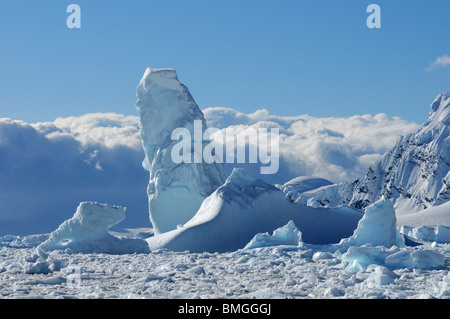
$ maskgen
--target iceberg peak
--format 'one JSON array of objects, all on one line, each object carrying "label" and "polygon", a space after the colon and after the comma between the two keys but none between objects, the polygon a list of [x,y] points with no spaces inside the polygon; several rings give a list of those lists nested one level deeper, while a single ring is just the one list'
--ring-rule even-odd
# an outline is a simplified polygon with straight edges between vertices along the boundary
[{"label": "iceberg peak", "polygon": [[340,245],[360,246],[368,244],[375,246],[384,246],[388,248],[392,246],[404,247],[405,244],[403,236],[401,235],[397,226],[396,213],[392,201],[384,196],[382,196],[379,200],[367,207],[364,214],[352,236],[341,241]]},{"label": "iceberg peak", "polygon": [[[143,166],[150,174],[150,180],[147,190],[150,220],[157,234],[172,230],[188,221],[194,216],[204,199],[222,185],[226,177],[224,166],[218,163],[175,163],[171,156],[172,150],[179,141],[172,138],[175,130],[183,129],[190,133],[191,138],[195,138],[195,121],[202,121],[202,136],[206,127],[206,121],[202,112],[194,100],[187,87],[180,82],[174,69],[159,69],[147,68],[137,88],[137,98],[136,107],[139,115],[141,139],[145,155]],[[192,158],[195,154],[195,148],[188,153]]]},{"label": "iceberg peak", "polygon": [[247,186],[253,184],[256,179],[251,176],[245,169],[241,168],[234,168],[232,172],[228,178],[227,177],[226,183],[231,183],[237,185],[243,186]]},{"label": "iceberg peak", "polygon": [[176,70],[172,68],[154,68],[148,67],[145,72],[140,82],[145,88],[152,84],[161,86],[166,87],[173,90],[179,90],[183,87],[179,81],[177,75]]}]

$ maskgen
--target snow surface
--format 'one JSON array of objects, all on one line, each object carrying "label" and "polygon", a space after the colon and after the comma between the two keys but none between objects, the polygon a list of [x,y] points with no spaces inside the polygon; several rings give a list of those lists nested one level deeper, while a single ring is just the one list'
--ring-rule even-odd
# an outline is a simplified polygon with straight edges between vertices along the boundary
[{"label": "snow surface", "polygon": [[[145,155],[143,165],[150,173],[150,179],[147,190],[148,195],[150,220],[156,233],[163,233],[174,229],[190,220],[195,214],[205,198],[222,185],[226,177],[225,170],[223,164],[194,163],[194,157],[199,156],[203,159],[203,154],[196,153],[204,151],[202,145],[200,150],[195,150],[194,141],[202,143],[206,122],[202,112],[196,104],[187,87],[180,83],[174,69],[156,69],[148,68],[140,82],[137,88],[137,100],[136,105],[139,115],[141,139]],[[191,136],[191,163],[175,163],[171,157],[171,150],[180,140],[172,140],[173,131],[180,128],[187,129]],[[194,132],[194,120],[199,120],[203,124],[200,139]]]},{"label": "snow surface", "polygon": [[306,192],[315,190],[323,186],[330,185],[334,184],[332,182],[322,178],[307,176],[299,176],[289,181],[282,185],[275,185],[281,189],[286,196],[290,199],[294,200],[299,194]]},{"label": "snow surface", "polygon": [[450,202],[448,202],[443,204],[436,206],[417,212],[413,212],[404,214],[399,214],[397,217],[399,225],[406,225],[412,227],[428,226],[429,227],[436,227],[440,225],[450,227]]}]

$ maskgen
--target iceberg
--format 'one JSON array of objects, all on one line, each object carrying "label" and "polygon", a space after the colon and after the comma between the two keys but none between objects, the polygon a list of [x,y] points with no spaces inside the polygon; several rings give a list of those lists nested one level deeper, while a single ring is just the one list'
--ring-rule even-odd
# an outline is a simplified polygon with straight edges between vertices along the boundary
[{"label": "iceberg", "polygon": [[257,234],[244,248],[244,250],[262,247],[267,247],[279,245],[284,245],[299,246],[302,244],[301,233],[295,225],[293,221],[289,221],[286,225],[282,227],[275,230],[271,236],[268,232]]},{"label": "iceberg", "polygon": [[249,175],[244,169],[240,168],[234,170],[221,187],[220,187],[204,200],[195,216],[185,224],[174,230],[151,237],[146,239],[151,250],[164,249],[175,251],[206,252],[220,252],[233,251],[244,248],[256,234],[270,232],[285,225],[291,220],[302,234],[302,242],[314,244],[324,244],[337,243],[343,238],[351,236],[364,212],[345,206],[331,209],[325,208],[314,208],[290,202],[281,190]]},{"label": "iceberg", "polygon": [[435,269],[440,268],[445,266],[445,255],[431,249],[427,249],[419,247],[398,249],[398,247],[394,247],[388,248],[381,246],[374,247],[370,246],[363,246],[357,247],[351,246],[345,254],[343,254],[342,259],[346,270],[355,271],[364,271],[371,265],[379,265],[394,269],[399,268]]},{"label": "iceberg", "polygon": [[445,265],[445,256],[435,251],[428,249],[423,249],[421,250],[417,250],[410,252],[406,250],[397,252],[388,256],[385,261],[386,266],[395,267],[412,267],[422,269],[431,269],[441,267]]},{"label": "iceberg", "polygon": [[436,227],[429,227],[425,226],[417,227],[411,227],[403,225],[401,228],[401,233],[408,237],[421,241],[429,242],[446,243],[450,243],[450,227],[439,225]]},{"label": "iceberg", "polygon": [[395,210],[391,201],[382,196],[378,201],[366,208],[364,215],[359,222],[354,234],[350,237],[342,240],[339,245],[344,246],[360,246],[369,244],[375,246],[381,246],[390,247],[392,246],[405,247],[405,241],[397,226]]},{"label": "iceberg", "polygon": [[125,254],[130,253],[149,253],[150,251],[146,242],[142,239],[125,237],[118,237],[109,233],[108,229],[120,222],[125,218],[125,208],[123,207],[97,203],[98,202],[82,202],[79,205],[73,217],[62,223],[59,228],[52,232],[47,240],[43,242],[37,247],[37,251],[67,250],[72,252],[91,253]]},{"label": "iceberg", "polygon": [[200,148],[193,147],[190,154],[182,154],[193,159],[202,158],[203,146],[203,136],[198,136],[198,133],[194,134],[194,121],[200,121],[202,135],[206,129],[206,122],[202,112],[194,100],[187,87],[179,82],[175,69],[158,69],[148,68],[137,87],[137,99],[136,106],[139,115],[140,133],[145,156],[143,167],[149,171],[150,176],[147,190],[150,220],[154,228],[155,234],[162,233],[175,229],[189,221],[196,213],[203,201],[207,197],[223,184],[226,178],[224,166],[220,163],[190,162],[175,163],[171,157],[173,149],[180,141],[171,139],[175,129],[184,129],[189,131],[192,141],[184,141],[194,146],[201,142]]},{"label": "iceberg", "polygon": [[285,194],[290,200],[295,201],[296,198],[298,198],[298,195],[309,191],[315,190],[324,186],[330,185],[334,184],[332,182],[325,179],[316,177],[308,176],[299,176],[287,182],[279,187]]}]

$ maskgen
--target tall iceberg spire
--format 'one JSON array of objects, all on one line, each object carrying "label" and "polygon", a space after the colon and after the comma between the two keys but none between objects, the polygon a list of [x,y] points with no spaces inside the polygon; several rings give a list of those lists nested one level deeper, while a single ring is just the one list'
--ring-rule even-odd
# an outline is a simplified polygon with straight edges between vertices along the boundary
[{"label": "tall iceberg spire", "polygon": [[[204,199],[224,183],[226,176],[223,164],[215,163],[175,163],[171,157],[172,149],[179,141],[172,140],[172,132],[176,129],[183,128],[188,130],[194,143],[194,121],[202,123],[202,134],[206,128],[206,122],[202,112],[194,100],[187,87],[180,83],[174,69],[156,69],[148,68],[140,82],[137,88],[137,100],[136,105],[140,120],[140,132],[145,156],[143,167],[150,172],[150,181],[147,189],[149,204],[149,212],[150,220],[157,234],[172,230],[188,221],[194,216]],[[191,148],[193,157],[195,149]]]}]

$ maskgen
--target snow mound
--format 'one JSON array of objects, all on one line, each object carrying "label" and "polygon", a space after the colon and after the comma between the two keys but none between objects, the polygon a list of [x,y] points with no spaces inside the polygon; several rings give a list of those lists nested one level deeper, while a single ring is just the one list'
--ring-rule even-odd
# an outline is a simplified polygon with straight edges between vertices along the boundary
[{"label": "snow mound", "polygon": [[445,203],[437,206],[434,206],[418,212],[412,212],[398,215],[397,217],[399,225],[404,225],[410,227],[418,227],[425,226],[434,228],[440,225],[450,227],[450,201]]},{"label": "snow mound", "polygon": [[[203,134],[206,129],[206,122],[203,114],[191,95],[187,87],[180,83],[174,69],[156,69],[148,68],[140,82],[137,88],[137,99],[136,106],[138,111],[140,124],[140,132],[145,156],[143,167],[150,172],[150,179],[147,190],[149,205],[150,220],[156,233],[161,233],[172,230],[190,220],[195,214],[205,198],[222,185],[226,177],[224,165],[214,162],[210,164],[202,162],[196,164],[195,159],[202,158],[203,144]],[[190,154],[184,154],[191,158],[191,162],[175,163],[171,157],[173,148],[181,141],[172,139],[172,134],[177,129],[188,130],[192,140],[184,142],[193,144]],[[202,124],[201,131],[194,131],[194,121],[198,121]],[[200,147],[194,147],[200,143]]]},{"label": "snow mound", "polygon": [[145,241],[137,238],[119,237],[111,235],[107,230],[121,221],[125,218],[125,212],[126,208],[93,202],[82,202],[79,205],[73,217],[65,221],[56,230],[51,233],[49,238],[37,247],[37,251],[68,250],[72,252],[91,253],[125,254],[130,253],[146,253],[150,252],[149,248]]},{"label": "snow mound", "polygon": [[382,246],[389,247],[393,246],[404,247],[405,245],[404,237],[401,235],[397,226],[395,210],[391,201],[382,196],[378,201],[366,208],[364,215],[358,224],[357,228],[352,236],[341,241],[340,245],[345,246],[360,246],[368,244],[375,246]]},{"label": "snow mound", "polygon": [[289,221],[286,225],[275,230],[271,236],[268,232],[257,234],[243,249],[250,249],[262,247],[266,247],[280,245],[288,245],[299,246],[302,244],[301,233],[295,225],[293,221]]},{"label": "snow mound", "polygon": [[218,252],[233,251],[244,248],[257,233],[271,232],[292,220],[302,234],[302,240],[307,243],[318,244],[324,244],[337,243],[343,238],[349,237],[354,231],[362,215],[361,211],[345,206],[333,209],[308,207],[290,202],[282,192],[277,188],[251,176],[243,169],[235,169],[223,185],[204,200],[196,215],[188,222],[178,229],[151,237],[147,239],[151,250],[166,248],[173,251],[210,252]]}]

